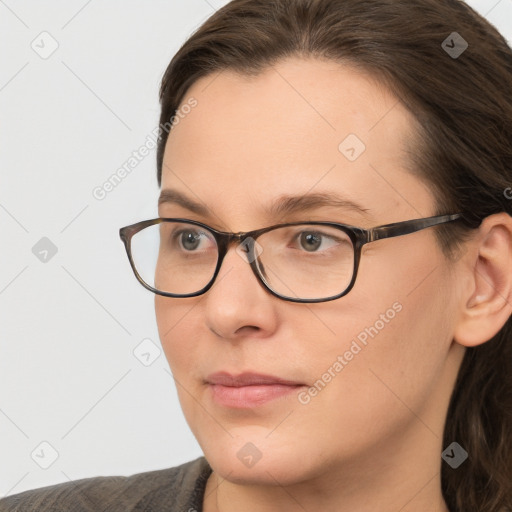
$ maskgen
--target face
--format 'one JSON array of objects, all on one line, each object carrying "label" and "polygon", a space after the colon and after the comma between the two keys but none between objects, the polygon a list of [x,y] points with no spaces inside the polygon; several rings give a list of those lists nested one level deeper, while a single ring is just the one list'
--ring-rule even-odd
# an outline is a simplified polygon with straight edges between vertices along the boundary
[{"label": "face", "polygon": [[[397,446],[407,438],[416,448],[415,457],[434,443],[440,446],[445,411],[454,376],[451,314],[454,309],[452,272],[436,243],[433,229],[371,243],[363,248],[357,281],[348,295],[330,302],[304,304],[282,301],[264,289],[234,244],[228,252],[213,287],[202,296],[183,299],[154,296],[160,338],[174,377],[185,418],[214,470],[233,482],[298,482],[344,471],[352,479],[367,477],[368,463],[394,463]],[[197,81],[188,91],[183,104],[194,98],[198,104],[172,129],[165,151],[161,189],[172,189],[207,208],[200,214],[172,201],[159,205],[160,217],[182,217],[200,221],[222,231],[248,231],[284,222],[329,221],[367,228],[389,223],[434,215],[434,199],[428,187],[411,173],[405,146],[414,133],[415,120],[386,88],[354,68],[339,63],[288,58],[253,78],[226,71]],[[361,211],[346,205],[316,205],[276,216],[268,213],[269,205],[289,196],[333,193],[361,206]],[[297,385],[227,389],[207,382],[216,371],[236,376],[248,372],[274,376]]]}]

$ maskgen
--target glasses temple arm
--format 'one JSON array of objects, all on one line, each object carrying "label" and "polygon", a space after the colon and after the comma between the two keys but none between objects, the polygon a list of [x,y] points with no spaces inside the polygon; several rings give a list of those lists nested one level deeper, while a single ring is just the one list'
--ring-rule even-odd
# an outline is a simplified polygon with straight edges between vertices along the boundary
[{"label": "glasses temple arm", "polygon": [[424,219],[417,219],[408,221],[404,221],[392,223],[370,229],[367,232],[367,236],[368,242],[409,234],[426,228],[460,219],[464,216],[460,213],[454,214],[429,217]]}]

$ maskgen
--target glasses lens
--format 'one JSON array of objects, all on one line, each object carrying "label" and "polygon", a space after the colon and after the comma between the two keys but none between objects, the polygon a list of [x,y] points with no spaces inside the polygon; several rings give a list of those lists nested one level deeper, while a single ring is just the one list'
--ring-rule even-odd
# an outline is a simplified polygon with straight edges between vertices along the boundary
[{"label": "glasses lens", "polygon": [[295,226],[288,226],[273,230],[258,237],[256,251],[259,255],[257,263],[264,278],[269,287],[282,296],[303,299],[320,299],[339,295],[348,287],[352,279],[354,264],[354,247],[350,236],[340,229],[321,225],[304,224]]},{"label": "glasses lens", "polygon": [[148,226],[134,235],[131,240],[131,250],[133,262],[138,273],[144,282],[150,286],[160,291],[175,294],[191,294],[197,292],[206,286],[213,276],[218,258],[218,248],[212,233],[199,226],[189,223],[164,221],[158,224]]}]

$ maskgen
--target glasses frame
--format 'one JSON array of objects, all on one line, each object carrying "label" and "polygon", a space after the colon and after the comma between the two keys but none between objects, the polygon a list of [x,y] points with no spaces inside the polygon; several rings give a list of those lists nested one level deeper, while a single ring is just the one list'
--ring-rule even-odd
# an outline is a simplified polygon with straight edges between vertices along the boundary
[{"label": "glasses frame", "polygon": [[[231,245],[235,242],[242,244],[247,240],[247,249],[248,261],[254,274],[266,290],[276,297],[287,301],[299,303],[315,303],[331,301],[347,295],[354,286],[358,272],[362,246],[375,241],[410,234],[427,228],[464,218],[462,213],[456,213],[409,220],[382,225],[367,229],[339,223],[319,221],[307,221],[279,224],[256,230],[236,233],[219,231],[201,222],[183,218],[156,218],[139,222],[119,229],[119,235],[125,247],[131,267],[138,281],[147,289],[159,295],[168,297],[179,298],[195,297],[203,294],[210,289],[215,281],[225,257]],[[353,274],[349,284],[340,294],[319,299],[301,299],[279,294],[273,290],[263,276],[257,263],[258,258],[254,251],[255,241],[263,234],[282,227],[302,225],[305,224],[331,227],[339,229],[347,234],[353,243],[354,251]],[[209,283],[200,290],[189,294],[175,294],[161,291],[147,284],[138,273],[132,257],[131,248],[131,240],[133,236],[145,228],[163,222],[180,222],[195,225],[211,232],[216,241],[218,249],[218,261],[213,275]]]}]

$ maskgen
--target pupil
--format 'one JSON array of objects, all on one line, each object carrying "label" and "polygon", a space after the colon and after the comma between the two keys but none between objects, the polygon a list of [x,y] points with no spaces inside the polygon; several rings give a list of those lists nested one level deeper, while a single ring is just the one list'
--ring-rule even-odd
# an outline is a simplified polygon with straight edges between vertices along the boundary
[{"label": "pupil", "polygon": [[320,237],[314,234],[308,233],[310,234],[303,235],[302,239],[307,243],[303,245],[306,250],[313,250],[317,249],[320,245]]}]

